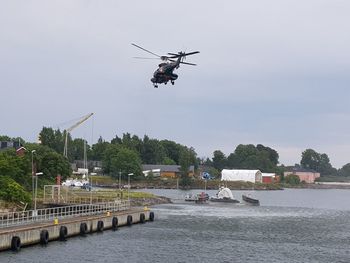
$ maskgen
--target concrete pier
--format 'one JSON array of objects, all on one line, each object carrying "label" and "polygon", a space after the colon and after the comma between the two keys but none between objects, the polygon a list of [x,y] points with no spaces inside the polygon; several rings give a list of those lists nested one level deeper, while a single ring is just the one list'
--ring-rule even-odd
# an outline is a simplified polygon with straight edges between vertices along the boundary
[{"label": "concrete pier", "polygon": [[89,233],[101,231],[108,229],[116,230],[120,226],[130,225],[137,223],[143,223],[154,220],[154,213],[149,211],[148,209],[136,209],[132,210],[129,210],[117,212],[107,212],[103,214],[90,216],[81,216],[70,218],[66,218],[61,220],[55,219],[50,222],[37,222],[29,225],[15,226],[0,229],[0,251],[10,249],[17,251],[22,247],[37,244],[46,244],[51,241],[56,240],[64,240],[69,237],[77,235],[85,235]]}]

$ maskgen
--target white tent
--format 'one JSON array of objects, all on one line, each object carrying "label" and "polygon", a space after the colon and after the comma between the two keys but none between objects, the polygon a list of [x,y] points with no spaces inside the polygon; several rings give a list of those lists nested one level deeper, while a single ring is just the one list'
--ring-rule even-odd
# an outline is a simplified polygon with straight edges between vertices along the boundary
[{"label": "white tent", "polygon": [[221,181],[246,181],[255,183],[258,182],[262,182],[262,174],[260,170],[243,170],[235,169],[233,170],[223,169],[221,173]]}]

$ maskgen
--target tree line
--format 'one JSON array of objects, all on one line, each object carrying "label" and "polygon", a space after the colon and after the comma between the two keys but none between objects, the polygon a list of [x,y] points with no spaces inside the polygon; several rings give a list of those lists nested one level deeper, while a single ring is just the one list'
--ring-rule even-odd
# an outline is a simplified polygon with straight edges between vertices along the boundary
[{"label": "tree line", "polygon": [[[230,169],[258,169],[264,172],[272,172],[282,175],[288,167],[279,164],[279,155],[277,151],[261,144],[253,145],[254,144],[239,145],[227,156],[220,150],[214,150],[212,158],[198,158],[194,148],[183,145],[170,140],[161,140],[150,138],[146,135],[142,138],[125,132],[120,138],[117,134],[112,140],[107,141],[100,137],[96,143],[90,146],[84,139],[80,138],[73,139],[68,133],[68,158],[63,157],[65,132],[44,126],[40,133],[40,144],[27,142],[20,138],[12,138],[8,136],[0,136],[0,141],[21,141],[26,149],[26,154],[18,157],[14,149],[9,149],[0,152],[0,199],[17,198],[27,199],[31,198],[20,191],[31,190],[31,169],[33,162],[36,171],[44,172],[39,184],[52,183],[59,174],[63,180],[72,174],[70,162],[83,159],[84,153],[84,144],[86,144],[87,155],[89,160],[101,161],[104,173],[113,176],[118,176],[120,172],[125,180],[130,172],[134,175],[132,179],[142,178],[141,164],[153,164],[180,165],[182,175],[186,174],[190,165],[194,165],[196,171],[209,172],[212,176],[219,177],[221,170],[225,168]],[[296,165],[307,169],[311,169],[321,173],[321,176],[331,175],[336,176],[350,176],[350,162],[338,170],[331,165],[328,155],[324,153],[319,153],[312,149],[307,149],[302,152],[300,164]],[[183,181],[188,180],[187,176],[183,176]],[[21,194],[10,194],[16,192]]]}]

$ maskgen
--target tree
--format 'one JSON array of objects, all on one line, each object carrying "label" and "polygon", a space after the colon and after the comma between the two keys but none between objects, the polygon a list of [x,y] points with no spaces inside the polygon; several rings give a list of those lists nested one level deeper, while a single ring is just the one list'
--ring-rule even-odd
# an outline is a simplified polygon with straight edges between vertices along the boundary
[{"label": "tree", "polygon": [[339,170],[339,174],[340,176],[349,177],[350,175],[350,163],[348,163],[345,165],[340,169]]},{"label": "tree", "polygon": [[141,175],[141,161],[137,153],[133,150],[131,150],[124,147],[120,148],[116,155],[111,158],[110,163],[110,171],[112,175],[116,175],[120,172],[122,172],[125,179],[127,174],[133,173],[133,177],[137,177]]},{"label": "tree", "polygon": [[231,168],[242,169],[258,169],[265,172],[277,172],[278,168],[277,167],[279,155],[275,150],[269,147],[259,144],[255,148],[255,146],[251,144],[245,145],[241,144],[236,147],[235,151],[228,156],[227,161],[227,166]]},{"label": "tree", "polygon": [[184,187],[189,186],[191,183],[191,179],[188,174],[189,173],[189,169],[191,165],[191,159],[192,157],[189,149],[182,149],[181,154],[180,152],[180,157],[179,161],[180,165],[180,185]]},{"label": "tree", "polygon": [[[47,146],[45,146],[38,144],[27,144],[24,146],[28,149],[28,153],[35,149],[35,153],[33,156],[34,163],[36,167],[36,172],[43,172],[42,178],[53,182],[56,178],[59,174],[63,180],[64,179],[70,176],[72,171],[69,161],[60,153],[58,153],[52,149]],[[28,154],[27,156],[28,160],[32,157]],[[42,182],[42,180],[39,181]]]},{"label": "tree", "polygon": [[259,152],[266,152],[267,154],[268,159],[276,166],[279,163],[278,158],[279,160],[279,155],[276,150],[273,149],[269,147],[267,147],[261,144],[258,144],[256,147]]},{"label": "tree", "polygon": [[104,141],[100,135],[100,137],[97,143],[92,145],[92,148],[91,157],[93,160],[100,161],[103,159],[103,155],[105,151],[110,143]]},{"label": "tree", "polygon": [[312,149],[306,149],[302,154],[302,158],[300,162],[302,166],[302,167],[313,170],[318,171],[320,160],[320,154],[319,154],[315,151]]},{"label": "tree", "polygon": [[12,140],[9,136],[3,135],[0,136],[0,141],[11,141]]},{"label": "tree", "polygon": [[111,140],[111,144],[122,144],[122,142],[121,138],[117,137],[119,136],[117,135],[114,136],[116,137]]},{"label": "tree", "polygon": [[139,137],[135,135],[131,136],[131,134],[129,133],[124,133],[120,143],[122,146],[126,148],[134,151],[138,153],[139,154],[141,154],[143,146],[143,142],[142,141]]},{"label": "tree", "polygon": [[75,160],[83,160],[84,156],[84,145],[85,143],[86,153],[89,158],[91,158],[93,154],[91,149],[89,145],[87,143],[85,139],[77,138],[70,143],[70,144],[68,156],[69,156],[69,160],[72,162]]},{"label": "tree", "polygon": [[[43,127],[40,133],[39,134],[39,139],[42,145],[48,146],[50,148],[61,154],[63,153],[64,147],[64,140],[65,132],[63,135],[62,133],[59,129],[55,130],[49,127]],[[69,138],[68,143],[70,146],[71,139],[70,135]]]},{"label": "tree", "polygon": [[176,165],[176,162],[168,157],[165,157],[162,163],[162,164],[167,165]]},{"label": "tree", "polygon": [[330,165],[330,160],[327,154],[323,153],[324,154],[321,154],[312,149],[306,149],[302,154],[302,158],[300,162],[301,166],[305,168],[314,170],[318,172],[322,175],[325,175],[336,174],[336,169],[332,167],[331,163]]},{"label": "tree", "polygon": [[102,166],[104,173],[111,174],[111,160],[116,157],[118,153],[121,148],[120,144],[108,144],[103,154],[102,161]]},{"label": "tree", "polygon": [[31,183],[31,164],[29,155],[22,156],[24,157],[17,156],[14,149],[9,149],[4,151],[0,152],[0,175],[5,175],[11,178],[28,189],[30,189]]},{"label": "tree", "polygon": [[150,138],[146,135],[145,134],[143,141],[143,148],[141,154],[141,158],[143,163],[146,164],[162,164],[163,161],[166,155],[164,149],[158,140],[152,139],[148,139]]},{"label": "tree", "polygon": [[234,153],[236,157],[236,161],[239,166],[239,167],[236,168],[245,169],[256,169],[256,160],[255,158],[257,154],[257,150],[255,146],[251,144],[245,145],[241,144],[237,146],[234,152]]},{"label": "tree", "polygon": [[37,155],[38,163],[37,168],[39,172],[43,172],[43,178],[49,179],[50,181],[54,181],[59,174],[63,180],[71,175],[71,168],[70,164],[66,158],[62,155],[56,152],[52,151],[48,151],[42,156],[41,157],[38,153]]},{"label": "tree", "polygon": [[160,142],[165,151],[166,155],[166,157],[174,161],[176,163],[174,164],[179,164],[180,153],[182,148],[182,146],[173,141],[167,140],[162,140]]},{"label": "tree", "polygon": [[219,150],[215,150],[213,153],[213,159],[212,157],[213,167],[216,169],[220,171],[225,168],[227,161],[225,154]]}]

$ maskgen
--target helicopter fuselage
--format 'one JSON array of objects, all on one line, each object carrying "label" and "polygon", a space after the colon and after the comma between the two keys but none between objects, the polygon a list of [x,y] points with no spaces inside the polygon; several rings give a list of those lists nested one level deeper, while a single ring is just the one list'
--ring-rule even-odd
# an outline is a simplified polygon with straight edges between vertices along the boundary
[{"label": "helicopter fuselage", "polygon": [[153,83],[156,88],[157,86],[157,84],[161,84],[162,83],[167,84],[168,81],[172,81],[171,82],[174,86],[174,82],[178,77],[178,75],[173,73],[174,69],[177,69],[179,66],[180,59],[179,57],[178,61],[169,63],[162,63],[158,65],[159,68],[154,72],[153,77],[152,79],[151,77],[151,82]]},{"label": "helicopter fuselage", "polygon": [[[166,55],[161,56],[133,43],[132,45],[152,55],[157,57],[163,61],[162,63],[158,65],[158,69],[155,71],[151,80],[155,88],[158,88],[158,84],[162,83],[167,84],[169,80],[173,86],[175,82],[179,75],[173,73],[174,70],[179,68],[180,64],[185,64],[189,65],[196,66],[196,64],[185,62],[183,61],[187,56],[192,55],[199,53],[199,51],[187,52],[169,53]],[[141,59],[151,59],[153,58],[134,57]]]}]

